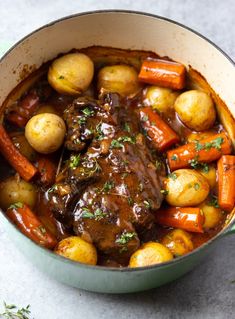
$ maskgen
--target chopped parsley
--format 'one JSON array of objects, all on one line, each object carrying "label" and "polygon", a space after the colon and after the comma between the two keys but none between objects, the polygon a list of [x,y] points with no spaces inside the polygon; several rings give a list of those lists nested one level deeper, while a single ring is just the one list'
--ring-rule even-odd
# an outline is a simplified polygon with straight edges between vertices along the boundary
[{"label": "chopped parsley", "polygon": [[209,171],[209,165],[206,163],[202,163],[198,161],[198,157],[197,155],[194,159],[190,160],[189,161],[190,166],[195,169],[199,169],[206,173],[210,172]]},{"label": "chopped parsley", "polygon": [[78,121],[79,125],[83,125],[86,124],[86,118],[87,117],[83,116],[79,118]]},{"label": "chopped parsley", "polygon": [[73,169],[77,168],[80,164],[81,159],[80,158],[80,154],[76,155],[72,155],[70,158],[69,167]]},{"label": "chopped parsley", "polygon": [[164,195],[168,195],[169,191],[164,189],[160,190],[160,192]]},{"label": "chopped parsley", "polygon": [[148,115],[145,114],[142,118],[141,120],[145,122],[148,121],[149,117],[148,119]]},{"label": "chopped parsley", "polygon": [[156,160],[155,163],[156,170],[160,170],[162,167],[162,162],[160,160]]},{"label": "chopped parsley", "polygon": [[136,238],[137,234],[134,232],[126,232],[122,233],[120,237],[117,240],[116,238],[116,243],[120,244],[121,245],[125,245],[131,240],[134,238]]},{"label": "chopped parsley", "polygon": [[89,117],[94,115],[94,111],[87,107],[86,108],[82,110],[82,112],[85,116]]},{"label": "chopped parsley", "polygon": [[43,225],[39,225],[38,228],[40,232],[44,235],[46,233],[46,229]]},{"label": "chopped parsley", "polygon": [[125,122],[124,125],[123,129],[124,127],[124,131],[128,132],[129,134],[131,131],[131,129],[128,123]]},{"label": "chopped parsley", "polygon": [[151,209],[152,205],[150,200],[144,200],[143,202],[146,208]]},{"label": "chopped parsley", "polygon": [[21,202],[17,202],[15,203],[11,205],[10,205],[8,209],[12,209],[23,208],[24,204]]},{"label": "chopped parsley", "polygon": [[112,148],[122,148],[123,146],[123,144],[118,141],[119,140],[113,139],[110,146]]},{"label": "chopped parsley", "polygon": [[214,194],[208,203],[209,206],[213,206],[217,208],[219,208],[220,207],[218,203],[218,199]]},{"label": "chopped parsley", "polygon": [[97,133],[96,138],[97,140],[101,140],[104,139],[104,134],[102,130],[101,129],[102,123],[101,121],[98,125],[97,123],[96,130]]},{"label": "chopped parsley", "polygon": [[212,142],[207,142],[203,144],[196,140],[195,142],[194,140],[195,146],[195,150],[198,151],[205,149],[207,151],[208,151],[212,148],[216,148],[217,150],[221,150],[221,146],[224,141],[225,140],[221,137],[219,137],[215,138]]},{"label": "chopped parsley", "polygon": [[168,178],[172,178],[170,179],[176,180],[177,178],[177,177],[176,173],[170,173],[169,175],[168,173]]},{"label": "chopped parsley", "polygon": [[204,149],[204,145],[202,144],[197,140],[195,140],[194,143],[195,143],[195,147],[196,151],[199,151]]},{"label": "chopped parsley", "polygon": [[58,189],[56,188],[58,188],[56,184],[53,185],[53,186],[48,189],[48,191],[49,193],[54,191]]},{"label": "chopped parsley", "polygon": [[85,218],[90,219],[94,219],[98,221],[107,216],[107,213],[103,212],[102,209],[98,208],[93,212],[95,213],[93,213],[87,208],[83,208],[82,211],[82,217]]},{"label": "chopped parsley", "polygon": [[123,136],[118,138],[118,142],[128,142],[132,144],[135,144],[136,140],[135,141],[135,137],[131,136],[133,137],[127,136]]},{"label": "chopped parsley", "polygon": [[0,313],[0,318],[13,319],[17,319],[15,318],[22,319],[30,319],[29,314],[30,316],[31,311],[30,310],[30,305],[28,305],[24,308],[18,308],[16,305],[12,304],[7,305],[4,301],[4,312],[2,313]]},{"label": "chopped parsley", "polygon": [[194,185],[194,189],[197,191],[198,189],[199,191],[200,185],[199,183],[195,183]]},{"label": "chopped parsley", "polygon": [[115,185],[113,181],[107,181],[106,183],[105,181],[104,187],[103,185],[102,191],[106,193],[110,191],[114,186]]},{"label": "chopped parsley", "polygon": [[171,160],[172,160],[176,161],[178,158],[179,157],[175,154],[173,154],[171,158]]},{"label": "chopped parsley", "polygon": [[134,203],[134,201],[132,197],[128,197],[127,199],[129,206],[132,206]]}]

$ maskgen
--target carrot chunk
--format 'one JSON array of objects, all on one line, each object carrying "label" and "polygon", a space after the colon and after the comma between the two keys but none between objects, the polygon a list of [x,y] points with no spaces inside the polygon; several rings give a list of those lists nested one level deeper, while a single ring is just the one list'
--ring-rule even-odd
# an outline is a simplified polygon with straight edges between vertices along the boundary
[{"label": "carrot chunk", "polygon": [[0,151],[2,154],[11,165],[19,174],[25,181],[28,181],[32,179],[35,175],[37,173],[37,169],[29,162],[27,158],[23,156],[15,146],[11,140],[9,136],[2,125],[0,123]]},{"label": "carrot chunk", "polygon": [[7,215],[18,228],[28,237],[40,245],[48,248],[52,249],[56,246],[57,242],[56,237],[47,230],[39,219],[31,210],[27,205],[21,203],[17,203],[9,207],[7,211]]},{"label": "carrot chunk", "polygon": [[48,186],[52,185],[55,181],[56,169],[56,167],[53,161],[51,161],[51,159],[45,156],[40,156],[37,162],[38,164],[38,170],[41,176],[41,182],[46,185]]},{"label": "carrot chunk", "polygon": [[168,164],[169,164],[171,170],[177,170],[175,169],[190,167],[192,163],[192,161],[197,162],[208,163],[214,161],[218,159],[223,155],[230,154],[232,150],[231,147],[231,141],[224,132],[222,133],[214,135],[202,140],[189,143],[172,150],[167,151]]},{"label": "carrot chunk", "polygon": [[159,115],[150,108],[146,107],[147,108],[143,108],[139,109],[139,115],[141,123],[142,126],[158,151],[163,151],[165,150],[174,144],[178,143],[180,140],[179,136],[178,136],[172,128],[167,124],[164,121]]},{"label": "carrot chunk", "polygon": [[140,72],[138,76],[139,80],[146,83],[157,85],[174,89],[180,89],[184,88],[185,84],[185,78],[186,70],[183,64],[175,62],[165,60],[157,59],[155,60],[145,60],[142,64]]},{"label": "carrot chunk", "polygon": [[218,172],[218,202],[221,208],[225,210],[231,211],[233,208],[235,204],[235,156],[231,155],[223,155],[219,160],[217,164]]},{"label": "carrot chunk", "polygon": [[190,232],[194,232],[203,233],[203,229],[204,217],[202,213],[201,212],[200,208],[196,207],[170,207],[172,208],[163,209],[158,210],[155,216],[156,218],[157,223],[167,226],[171,227],[180,228],[186,230]]}]

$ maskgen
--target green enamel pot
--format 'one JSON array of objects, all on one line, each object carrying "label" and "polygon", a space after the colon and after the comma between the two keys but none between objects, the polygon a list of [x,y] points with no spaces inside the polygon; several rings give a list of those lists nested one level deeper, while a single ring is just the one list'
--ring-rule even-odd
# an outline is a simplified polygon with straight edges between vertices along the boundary
[{"label": "green enamel pot", "polygon": [[[67,52],[75,47],[80,48],[95,45],[108,46],[126,49],[137,49],[154,51],[163,56],[169,56],[175,60],[191,66],[203,74],[211,86],[219,95],[226,104],[229,110],[218,110],[225,126],[233,142],[235,126],[233,118],[235,114],[235,96],[233,86],[235,82],[235,64],[225,53],[204,37],[190,29],[178,23],[158,16],[131,11],[96,11],[70,16],[51,23],[31,33],[12,47],[0,60],[1,85],[0,90],[0,106],[9,93],[22,79],[23,70],[37,68],[43,63],[55,57],[59,53]],[[126,268],[120,269],[86,265],[71,261],[37,245],[21,233],[5,216],[3,211],[0,215],[0,221],[16,245],[39,269],[55,279],[72,286],[91,291],[107,293],[127,293],[147,290],[165,284],[178,278],[191,270],[205,258],[213,248],[217,240],[226,235],[235,233],[234,212],[230,214],[229,219],[222,231],[215,237],[189,254],[169,262],[158,265],[134,269]]]}]

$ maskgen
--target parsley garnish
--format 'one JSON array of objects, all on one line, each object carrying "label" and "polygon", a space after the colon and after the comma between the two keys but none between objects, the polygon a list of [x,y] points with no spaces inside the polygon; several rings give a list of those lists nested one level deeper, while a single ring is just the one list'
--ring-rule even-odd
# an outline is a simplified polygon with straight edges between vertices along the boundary
[{"label": "parsley garnish", "polygon": [[96,139],[98,140],[102,140],[104,138],[104,134],[102,130],[101,129],[102,123],[101,121],[98,125],[97,123],[96,130],[97,134]]},{"label": "parsley garnish", "polygon": [[86,118],[87,117],[83,116],[79,118],[78,121],[79,125],[83,125],[86,124]]},{"label": "parsley garnish", "polygon": [[106,183],[105,181],[104,187],[103,185],[102,191],[106,193],[110,191],[114,186],[115,185],[113,181],[107,181]]},{"label": "parsley garnish", "polygon": [[156,160],[155,164],[156,168],[156,170],[160,170],[162,167],[162,162],[160,160]]},{"label": "parsley garnish", "polygon": [[98,221],[107,216],[107,213],[103,212],[102,209],[98,208],[93,212],[95,213],[93,213],[87,208],[83,208],[82,211],[83,212],[82,215],[83,218],[94,219]]},{"label": "parsley garnish", "polygon": [[12,209],[23,208],[24,204],[21,202],[17,202],[15,203],[11,205],[10,205],[8,209]]},{"label": "parsley garnish", "polygon": [[129,206],[132,206],[134,203],[134,201],[132,197],[131,197],[127,198],[127,199]]},{"label": "parsley garnish", "polygon": [[117,140],[113,139],[110,146],[112,148],[122,148],[123,146],[124,145]]},{"label": "parsley garnish", "polygon": [[46,230],[44,226],[43,225],[39,225],[41,226],[38,226],[39,231],[43,234],[47,233],[46,232]]},{"label": "parsley garnish", "polygon": [[168,195],[169,191],[164,189],[160,190],[160,192],[164,195]]},{"label": "parsley garnish", "polygon": [[151,201],[149,200],[144,200],[143,202],[146,208],[150,209],[152,206]]},{"label": "parsley garnish", "polygon": [[211,199],[208,203],[209,206],[213,206],[217,208],[221,207],[219,206],[217,197],[213,195]]},{"label": "parsley garnish", "polygon": [[86,108],[82,110],[82,112],[85,116],[89,117],[94,115],[94,111],[90,109],[87,107]]},{"label": "parsley garnish", "polygon": [[195,143],[195,147],[196,151],[200,151],[200,150],[204,149],[204,145],[199,142],[200,141],[195,140],[194,143]]},{"label": "parsley garnish", "polygon": [[176,180],[177,178],[177,177],[176,173],[170,173],[169,175],[168,173],[168,178],[172,178],[170,179]]},{"label": "parsley garnish", "polygon": [[118,138],[118,142],[128,142],[132,144],[135,144],[136,140],[135,141],[135,137],[125,136],[120,137]]},{"label": "parsley garnish", "polygon": [[148,121],[149,117],[148,119],[148,115],[145,114],[142,118],[141,120],[145,122]]},{"label": "parsley garnish", "polygon": [[72,155],[70,158],[69,167],[73,169],[74,169],[80,165],[80,154],[76,155]]},{"label": "parsley garnish", "polygon": [[131,129],[128,123],[124,123],[124,131],[128,132],[129,134],[131,130]]},{"label": "parsley garnish", "polygon": [[55,184],[47,190],[49,191],[47,192],[54,192],[52,191],[57,190],[57,185]]},{"label": "parsley garnish", "polygon": [[179,157],[175,154],[173,154],[171,158],[171,160],[172,160],[176,161],[178,158]]},{"label": "parsley garnish", "polygon": [[30,319],[29,314],[30,316],[31,311],[30,310],[30,305],[27,305],[26,308],[19,308],[15,305],[11,304],[7,305],[4,301],[4,312],[2,313],[0,313],[0,318],[2,317],[8,319]]},{"label": "parsley garnish", "polygon": [[199,183],[195,183],[194,185],[194,189],[197,191],[198,189],[199,191],[200,185]]},{"label": "parsley garnish", "polygon": [[122,233],[120,237],[117,240],[116,238],[116,243],[121,244],[119,245],[124,245],[128,243],[131,240],[137,236],[138,235],[134,232],[126,232]]},{"label": "parsley garnish", "polygon": [[225,140],[221,137],[219,137],[215,138],[212,142],[207,142],[204,144],[203,144],[198,141],[194,141],[195,145],[196,152],[197,151],[199,151],[205,149],[207,151],[208,151],[212,148],[214,147],[215,148],[218,150],[221,150],[221,146],[224,141]]}]

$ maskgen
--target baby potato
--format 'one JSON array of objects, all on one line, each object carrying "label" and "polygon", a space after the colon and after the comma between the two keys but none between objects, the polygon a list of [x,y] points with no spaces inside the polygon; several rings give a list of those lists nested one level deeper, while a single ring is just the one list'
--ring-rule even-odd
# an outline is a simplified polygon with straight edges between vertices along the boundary
[{"label": "baby potato", "polygon": [[20,153],[26,157],[30,161],[34,161],[36,158],[36,153],[34,149],[32,147],[28,142],[26,138],[25,137],[24,133],[21,134],[17,134],[11,138],[15,146],[19,149]]},{"label": "baby potato", "polygon": [[92,60],[86,55],[82,53],[71,53],[63,56],[54,60],[51,65],[48,72],[48,81],[53,88],[58,92],[63,94],[72,95],[78,95],[86,90],[89,86],[93,78],[94,72],[94,65]]},{"label": "baby potato", "polygon": [[34,207],[36,202],[37,196],[37,191],[35,186],[23,180],[20,180],[14,177],[11,177],[7,179],[0,183],[0,207],[4,210],[5,210],[10,207],[9,206],[18,202],[20,202],[26,204],[32,208]]},{"label": "baby potato", "polygon": [[169,233],[165,236],[164,236],[162,240],[162,244],[168,248],[171,251],[173,255],[177,256],[181,256],[186,254],[193,250],[193,243],[191,239],[191,235],[187,232],[181,229],[175,229]]},{"label": "baby potato", "polygon": [[210,128],[213,126],[216,116],[216,114],[212,98],[206,93],[202,91],[196,90],[191,90],[180,94],[176,100],[174,105],[175,109],[179,116],[182,122],[191,129],[197,131],[202,131]]},{"label": "baby potato", "polygon": [[208,205],[207,203],[204,203],[200,205],[200,207],[203,212],[205,218],[205,222],[204,223],[203,228],[208,229],[214,228],[215,227],[219,224],[222,219],[223,214],[220,208],[217,208],[213,206]]},{"label": "baby potato", "polygon": [[179,93],[176,92],[168,88],[164,88],[156,86],[151,86],[147,88],[145,96],[145,103],[160,112],[166,113],[170,110],[174,108],[174,103]]},{"label": "baby potato", "polygon": [[58,114],[55,108],[51,105],[47,104],[42,104],[44,105],[41,105],[38,109],[36,113],[36,115],[39,114],[45,113]]},{"label": "baby potato", "polygon": [[157,264],[169,261],[173,259],[173,256],[169,249],[163,245],[159,243],[153,242],[149,242],[144,244],[135,252],[132,255],[129,262],[129,267],[133,268],[136,267],[140,267],[149,266],[155,264]]},{"label": "baby potato", "polygon": [[193,206],[197,205],[203,202],[208,195],[209,191],[209,185],[206,178],[196,171],[191,169],[180,169],[175,171],[169,175],[165,182],[165,188],[167,192],[166,200],[170,205],[182,207]]},{"label": "baby potato", "polygon": [[115,92],[119,94],[124,97],[132,97],[138,93],[141,87],[140,83],[138,81],[138,74],[136,70],[132,67],[127,65],[115,65],[109,66],[104,67],[99,71],[98,76],[98,89],[101,94],[111,92]]},{"label": "baby potato", "polygon": [[196,141],[200,141],[209,137],[213,137],[211,136],[215,135],[215,132],[211,131],[205,131],[203,132],[192,132],[192,133],[188,135],[187,139],[188,143],[194,142]]},{"label": "baby potato", "polygon": [[204,176],[207,180],[211,189],[213,189],[215,187],[216,183],[216,170],[214,166],[212,165],[208,165],[208,169],[202,168],[203,169],[198,169],[197,171]]},{"label": "baby potato", "polygon": [[81,238],[77,236],[71,236],[61,240],[55,250],[55,254],[56,253],[62,256],[81,263],[92,265],[96,265],[97,263],[97,253],[96,248],[92,244],[85,241]]},{"label": "baby potato", "polygon": [[62,145],[64,138],[66,130],[65,124],[62,118],[57,115],[48,113],[42,113],[44,114],[39,114],[32,117],[28,122],[25,128],[25,136],[29,143],[36,151],[40,153],[47,154],[54,152]]}]

